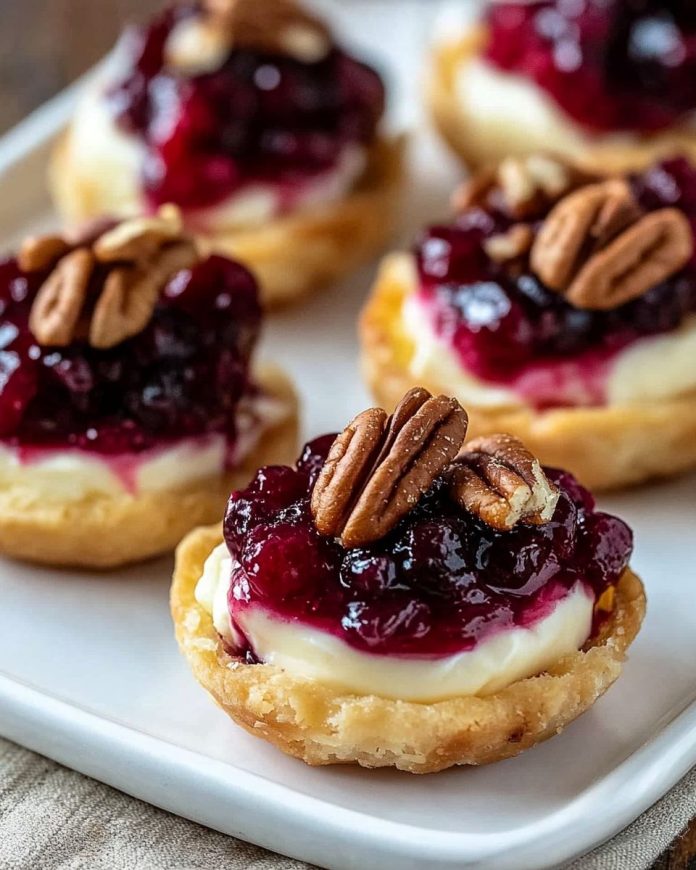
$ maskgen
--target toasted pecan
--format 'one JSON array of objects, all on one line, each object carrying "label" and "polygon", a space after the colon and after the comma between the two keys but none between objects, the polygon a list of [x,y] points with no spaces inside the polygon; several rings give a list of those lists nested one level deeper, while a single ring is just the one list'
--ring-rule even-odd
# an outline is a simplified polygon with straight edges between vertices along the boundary
[{"label": "toasted pecan", "polygon": [[552,205],[565,194],[590,180],[591,176],[563,158],[555,155],[539,153],[521,157],[508,157],[495,167],[485,167],[465,181],[454,194],[453,207],[459,211],[478,206],[499,210],[517,220],[523,220],[537,214]]},{"label": "toasted pecan", "polygon": [[197,259],[197,253],[193,243],[183,241],[167,246],[143,266],[130,266],[115,268],[108,275],[92,316],[89,334],[89,343],[96,348],[109,348],[142,331],[150,320],[163,286],[171,275],[194,264]]},{"label": "toasted pecan", "polygon": [[511,226],[506,232],[491,236],[483,242],[484,249],[489,258],[497,262],[507,262],[526,255],[531,248],[534,238],[533,231],[529,225],[518,223]]},{"label": "toasted pecan", "polygon": [[203,0],[203,9],[208,13],[211,26],[220,29],[226,34],[230,48],[236,46],[287,55],[304,62],[313,62],[325,57],[331,47],[331,38],[328,28],[318,19],[292,0]]},{"label": "toasted pecan", "polygon": [[415,388],[406,394],[390,418],[380,409],[371,409],[357,416],[337,438],[332,447],[313,490],[311,506],[316,527],[324,535],[338,537],[344,547],[361,546],[384,537],[416,504],[421,496],[458,453],[466,434],[468,416],[456,400],[444,396],[432,397],[426,390]]},{"label": "toasted pecan", "polygon": [[566,289],[583,263],[581,258],[595,253],[597,249],[611,241],[617,234],[639,218],[641,213],[627,182],[621,179],[611,179],[600,183],[585,186],[563,198],[549,213],[536,236],[530,255],[530,264],[533,270],[548,287],[561,291]]},{"label": "toasted pecan", "polygon": [[71,246],[63,237],[56,235],[48,235],[44,236],[32,236],[25,239],[21,245],[16,259],[21,270],[29,272],[44,270],[55,264],[61,258],[71,250]]},{"label": "toasted pecan", "polygon": [[562,293],[575,307],[596,310],[608,310],[637,298],[684,266],[693,254],[693,235],[686,217],[676,209],[670,208],[643,214],[626,180],[610,179],[603,182],[586,186],[564,197],[549,213],[537,235],[530,253],[530,267],[547,286]]},{"label": "toasted pecan", "polygon": [[143,262],[156,255],[164,245],[181,238],[183,231],[183,224],[180,211],[177,207],[168,204],[161,207],[156,214],[138,217],[123,221],[99,236],[93,244],[94,255],[98,261],[106,263],[121,261]]},{"label": "toasted pecan", "polygon": [[[183,232],[179,212],[174,207],[164,206],[155,216],[130,219],[116,225],[111,221],[94,224],[83,234],[84,244],[77,245],[67,237],[49,236],[27,240],[20,253],[20,265],[24,262],[24,268],[43,269],[52,268],[34,300],[29,319],[30,328],[39,343],[65,347],[73,341],[79,323],[83,324],[92,347],[108,348],[141,331],[149,322],[160,292],[168,279],[178,270],[192,266],[200,258],[196,246]],[[85,313],[88,285],[98,264],[100,285],[91,319]]]},{"label": "toasted pecan", "polygon": [[95,263],[92,252],[86,248],[78,248],[63,256],[39,289],[32,306],[29,319],[29,328],[38,342],[48,346],[65,346],[71,342],[86,300],[87,290]]},{"label": "toasted pecan", "polygon": [[450,492],[454,500],[468,511],[496,529],[509,530],[521,521],[536,524],[544,523],[552,518],[559,495],[557,489],[549,482],[538,461],[520,440],[510,435],[500,434],[481,437],[469,443],[453,465],[450,474]]},{"label": "toasted pecan", "polygon": [[341,532],[346,518],[349,514],[356,495],[364,485],[381,449],[387,418],[386,412],[378,408],[371,408],[357,415],[337,437],[332,446],[312,493],[311,508],[317,530],[327,536],[338,536]]},{"label": "toasted pecan", "polygon": [[617,307],[641,296],[685,266],[693,255],[694,243],[691,227],[685,215],[676,209],[668,208],[647,214],[584,264],[565,293],[567,299],[577,307],[605,310]]}]

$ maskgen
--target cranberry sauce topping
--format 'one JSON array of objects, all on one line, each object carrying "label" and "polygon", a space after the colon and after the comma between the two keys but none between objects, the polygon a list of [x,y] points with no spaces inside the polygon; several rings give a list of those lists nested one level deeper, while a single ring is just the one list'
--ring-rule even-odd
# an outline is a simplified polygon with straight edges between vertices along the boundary
[{"label": "cranberry sauce topping", "polygon": [[508,2],[492,4],[488,14],[490,35],[486,57],[501,69],[528,77],[545,90],[569,116],[589,131],[652,131],[672,125],[696,107],[696,6],[689,0],[585,0],[576,3],[564,0],[546,0],[529,4]]},{"label": "cranberry sauce topping", "polygon": [[243,608],[258,604],[286,619],[305,623],[329,632],[358,649],[381,654],[439,656],[469,649],[488,633],[517,626],[531,626],[548,612],[580,580],[598,598],[607,587],[616,583],[627,563],[632,549],[632,532],[620,519],[595,511],[593,498],[567,472],[546,470],[562,491],[552,522],[540,526],[520,525],[510,532],[498,532],[457,507],[449,498],[440,478],[417,506],[382,540],[370,546],[347,550],[316,532],[309,507],[311,489],[335,436],[328,435],[307,444],[295,468],[271,466],[260,470],[248,488],[231,496],[224,523],[225,540],[232,556],[240,563],[233,574],[229,597],[232,619]]},{"label": "cranberry sauce topping", "polygon": [[171,201],[187,209],[215,205],[250,182],[273,183],[287,194],[310,178],[333,168],[344,147],[351,144],[369,145],[373,140],[384,106],[384,88],[376,72],[334,48],[318,62],[304,63],[286,56],[277,56],[241,49],[232,50],[224,64],[213,72],[187,77],[166,65],[164,53],[167,38],[176,22],[196,12],[191,5],[164,12],[149,27],[127,32],[124,49],[129,56],[129,74],[109,93],[109,100],[121,128],[142,138],[148,150],[143,173],[143,189],[152,206]]},{"label": "cranberry sauce topping", "polygon": [[[248,389],[248,361],[260,327],[260,312],[255,281],[241,265],[215,255],[188,270],[180,271],[169,280],[148,326],[141,333],[111,349],[97,350],[80,340],[65,348],[39,346],[28,329],[29,309],[46,273],[22,273],[14,259],[0,263],[0,436],[6,444],[28,447],[75,447],[106,454],[138,452],[171,440],[218,431],[232,440],[235,434],[235,409],[240,398]],[[96,270],[90,293],[98,292],[104,276]]]},{"label": "cranberry sauce topping", "polygon": [[[488,258],[481,245],[485,239],[508,228],[512,221],[500,213],[472,209],[461,214],[452,225],[429,227],[416,247],[420,276],[420,300],[426,305],[435,333],[452,346],[465,369],[484,380],[508,385],[539,407],[569,404],[601,404],[608,363],[617,352],[639,337],[671,331],[680,325],[688,313],[696,311],[696,263],[690,263],[686,268],[652,289],[641,298],[610,311],[581,310],[567,303],[559,293],[549,290],[525,267],[513,270]],[[634,193],[646,211],[674,205],[685,212],[696,232],[696,170],[682,158],[656,165],[632,179]]]}]

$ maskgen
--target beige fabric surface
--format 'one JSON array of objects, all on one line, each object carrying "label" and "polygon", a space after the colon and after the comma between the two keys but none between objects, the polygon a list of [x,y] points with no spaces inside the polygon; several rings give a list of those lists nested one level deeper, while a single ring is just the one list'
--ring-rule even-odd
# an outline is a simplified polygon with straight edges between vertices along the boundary
[{"label": "beige fabric surface", "polygon": [[[163,812],[0,738],[0,870],[176,870],[307,870],[309,864],[284,858]],[[567,866],[567,870],[641,870],[650,866],[696,813],[696,768],[653,808],[605,846]]]}]

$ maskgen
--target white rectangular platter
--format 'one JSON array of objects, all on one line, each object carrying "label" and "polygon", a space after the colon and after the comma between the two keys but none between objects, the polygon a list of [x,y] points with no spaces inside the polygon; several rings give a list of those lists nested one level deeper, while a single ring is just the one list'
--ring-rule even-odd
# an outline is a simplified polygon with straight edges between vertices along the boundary
[{"label": "white rectangular platter", "polygon": [[[197,686],[176,650],[167,605],[170,559],[107,575],[75,574],[0,561],[0,734],[169,811],[292,856],[331,868],[545,868],[564,862],[610,837],[644,811],[696,763],[696,559],[694,485],[693,476],[602,500],[602,506],[620,513],[633,525],[638,540],[634,566],[646,581],[650,602],[648,617],[620,682],[586,715],[558,737],[516,759],[486,768],[455,770],[427,777],[350,768],[311,769],[238,730]],[[370,283],[370,268],[296,310],[271,317],[263,351],[286,366],[301,389],[308,435],[334,429],[369,401],[358,376],[355,318]],[[420,58],[433,7],[408,1],[399,4],[351,3],[333,9],[349,35],[392,68],[401,118],[415,123],[412,180],[405,213],[404,240],[428,217],[445,213],[447,192],[458,174],[420,125],[417,96]],[[43,180],[48,147],[68,116],[75,95],[68,92],[28,120],[0,143],[0,228],[4,243],[52,220]]]}]

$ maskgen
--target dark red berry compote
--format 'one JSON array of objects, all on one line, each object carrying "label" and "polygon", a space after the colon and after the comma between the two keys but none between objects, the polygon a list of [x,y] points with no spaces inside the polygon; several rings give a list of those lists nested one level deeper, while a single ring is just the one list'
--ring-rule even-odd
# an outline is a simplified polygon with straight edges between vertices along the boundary
[{"label": "dark red berry compote", "polygon": [[[523,402],[539,409],[566,406],[598,406],[614,399],[607,393],[609,381],[623,352],[652,336],[674,334],[686,327],[696,311],[696,262],[692,261],[638,298],[608,310],[594,310],[573,306],[562,294],[546,287],[524,257],[513,262],[498,262],[486,253],[486,241],[508,230],[517,220],[489,203],[486,207],[470,207],[460,213],[452,224],[433,226],[425,231],[415,247],[419,283],[417,291],[407,304],[416,306],[415,325],[426,323],[429,331],[452,352],[462,370],[488,385],[504,387]],[[676,206],[696,230],[696,169],[683,158],[674,158],[629,177],[631,191],[645,213]],[[550,207],[548,202],[524,219],[536,233]]]},{"label": "dark red berry compote", "polygon": [[[112,466],[127,484],[132,464],[162,448],[189,442],[203,443],[208,437],[224,437],[230,462],[234,458],[240,404],[256,394],[248,366],[259,330],[261,316],[255,280],[243,266],[220,256],[212,256],[168,277],[149,321],[143,330],[110,348],[94,348],[82,334],[63,347],[38,343],[29,326],[30,314],[38,292],[52,270],[22,271],[15,258],[0,263],[0,445],[27,463],[65,452],[104,460]],[[92,273],[87,292],[86,313],[103,290],[109,266],[99,264]]]},{"label": "dark red berry compote", "polygon": [[696,107],[696,6],[689,0],[613,0],[543,0],[529,3],[507,2],[491,4],[487,13],[489,36],[485,57],[501,70],[528,78],[545,91],[566,114],[590,133],[607,133],[619,131],[651,132],[684,122]]},{"label": "dark red berry compote", "polygon": [[249,614],[261,611],[274,621],[276,641],[284,628],[310,628],[360,653],[387,659],[428,662],[474,650],[482,643],[519,628],[534,631],[574,593],[589,599],[576,649],[585,643],[601,618],[596,604],[618,583],[632,552],[632,533],[623,521],[597,510],[592,496],[567,472],[546,468],[546,474],[561,492],[551,521],[538,525],[521,523],[508,531],[497,531],[455,503],[449,495],[444,472],[437,478],[418,503],[381,540],[356,548],[344,548],[336,539],[323,537],[316,529],[310,508],[311,492],[335,437],[329,434],[306,444],[295,467],[273,466],[260,469],[248,487],[231,495],[224,521],[225,544],[231,560],[227,564],[228,611],[237,645],[232,651],[252,663],[263,657],[268,643],[249,632]]},{"label": "dark red berry compote", "polygon": [[[273,20],[279,4],[283,15],[288,15],[288,0],[266,4],[243,2],[239,4],[241,16],[257,16],[250,38],[248,22],[241,22],[245,32],[232,30],[228,48],[220,47],[220,28],[212,20],[199,48],[194,50],[195,62],[177,63],[175,45],[192,40],[206,14],[205,4],[185,3],[164,11],[147,26],[127,31],[118,54],[125,58],[126,72],[105,94],[109,109],[120,130],[140,141],[146,150],[141,179],[144,196],[152,206],[171,201],[187,210],[206,209],[244,191],[273,188],[279,212],[293,208],[309,184],[327,178],[357,152],[363,156],[374,141],[384,106],[384,89],[378,74],[334,45],[321,24],[325,46],[300,46],[301,52],[269,47],[267,30],[279,25]],[[258,44],[259,33],[266,44]],[[212,53],[207,65],[205,54]]]}]

